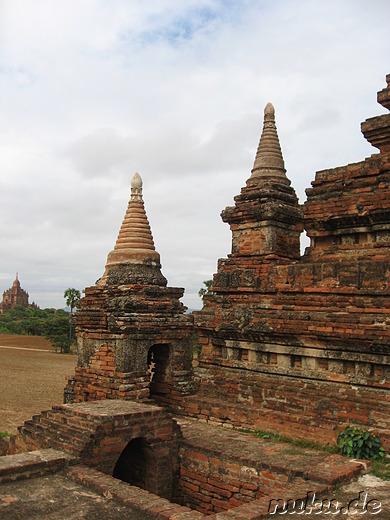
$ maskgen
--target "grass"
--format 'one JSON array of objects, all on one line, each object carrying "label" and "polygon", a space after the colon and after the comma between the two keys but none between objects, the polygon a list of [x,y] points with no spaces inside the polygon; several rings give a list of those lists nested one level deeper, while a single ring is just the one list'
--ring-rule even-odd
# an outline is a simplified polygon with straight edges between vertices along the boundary
[{"label": "grass", "polygon": [[371,461],[372,465],[372,469],[370,473],[375,476],[383,480],[390,480],[390,460],[388,459],[386,460],[375,460]]},{"label": "grass", "polygon": [[[325,444],[320,444],[316,442],[307,440],[297,439],[283,435],[260,430],[259,429],[253,430],[247,429],[243,429],[242,432],[250,434],[258,438],[269,440],[276,442],[288,444],[297,448],[303,448],[324,451],[331,453],[339,454],[340,452],[339,448],[335,445]],[[299,450],[296,450],[296,453],[299,453]]]},{"label": "grass", "polygon": [[4,437],[7,437],[11,435],[9,433],[5,431],[6,432],[1,432],[0,430],[0,439]]}]

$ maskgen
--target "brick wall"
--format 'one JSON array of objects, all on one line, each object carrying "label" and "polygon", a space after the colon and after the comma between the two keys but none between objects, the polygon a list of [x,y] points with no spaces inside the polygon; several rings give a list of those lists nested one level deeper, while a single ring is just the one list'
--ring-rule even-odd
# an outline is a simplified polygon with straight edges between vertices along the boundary
[{"label": "brick wall", "polygon": [[[69,380],[64,393],[65,402],[80,402],[85,400],[108,399],[144,400],[150,396],[151,373],[148,362],[151,349],[163,350],[167,349],[169,366],[160,390],[164,387],[164,392],[155,391],[153,397],[156,401],[169,406],[174,406],[182,396],[193,392],[192,375],[192,348],[191,335],[193,324],[191,316],[183,314],[185,309],[179,299],[183,293],[183,289],[165,287],[160,280],[161,285],[151,285],[148,276],[147,266],[137,266],[136,273],[132,272],[136,267],[124,265],[109,273],[105,285],[87,288],[76,313],[76,325],[78,348],[78,363],[74,377]],[[137,275],[137,283],[131,278]],[[161,271],[155,269],[161,278]],[[142,274],[146,278],[142,284]]]},{"label": "brick wall", "polygon": [[87,368],[76,367],[72,385],[72,402],[76,402],[91,401],[105,399],[125,399],[144,400],[149,397],[149,380],[146,374],[146,367],[144,372],[140,373],[135,372],[125,373],[115,371],[115,353],[113,348],[109,345],[105,344],[91,357]]},{"label": "brick wall", "polygon": [[[312,242],[302,258],[297,257],[294,242],[300,231],[301,215],[288,180],[280,172],[274,182],[266,172],[252,176],[235,200],[235,206],[222,212],[222,219],[229,223],[232,231],[232,254],[218,262],[218,270],[213,279],[212,294],[205,296],[203,309],[195,315],[195,329],[200,352],[197,361],[196,374],[199,384],[199,394],[184,399],[183,407],[193,416],[278,431],[296,437],[309,437],[322,442],[333,442],[339,430],[349,423],[376,430],[386,447],[390,446],[390,221],[390,190],[389,117],[385,115],[370,119],[362,124],[364,135],[381,151],[361,162],[318,172],[303,207],[303,225]],[[387,109],[389,86],[378,97]],[[286,250],[281,249],[277,236],[286,244]],[[265,153],[261,162],[265,166],[269,158]]]},{"label": "brick wall", "polygon": [[181,461],[180,468],[179,493],[181,504],[207,514],[211,514],[227,510],[267,495],[273,487],[281,486],[289,479],[284,475],[280,475],[264,470],[259,473],[256,468],[247,466],[227,460],[222,460],[218,453],[208,453],[192,448],[180,447],[180,454]]},{"label": "brick wall", "polygon": [[210,420],[242,427],[280,433],[295,438],[326,444],[335,442],[339,431],[349,423],[357,424],[361,427],[379,432],[382,442],[386,449],[390,449],[390,392],[357,385],[320,381],[275,374],[253,373],[240,369],[207,369],[208,381],[203,384],[196,396],[187,398],[183,401],[183,406],[189,415],[204,420]]}]

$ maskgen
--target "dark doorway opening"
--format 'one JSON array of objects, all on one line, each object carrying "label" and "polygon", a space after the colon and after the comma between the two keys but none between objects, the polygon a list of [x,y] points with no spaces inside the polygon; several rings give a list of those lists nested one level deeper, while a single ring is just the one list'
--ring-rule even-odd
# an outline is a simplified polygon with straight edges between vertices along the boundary
[{"label": "dark doorway opening", "polygon": [[170,378],[170,346],[165,344],[158,344],[152,346],[149,350],[147,360],[148,371],[150,378],[150,397],[159,400],[167,395],[170,390],[169,384]]},{"label": "dark doorway opening", "polygon": [[136,438],[129,442],[120,455],[113,471],[113,477],[133,485],[149,491],[155,492],[153,488],[154,486],[154,457],[150,445],[142,438]]}]

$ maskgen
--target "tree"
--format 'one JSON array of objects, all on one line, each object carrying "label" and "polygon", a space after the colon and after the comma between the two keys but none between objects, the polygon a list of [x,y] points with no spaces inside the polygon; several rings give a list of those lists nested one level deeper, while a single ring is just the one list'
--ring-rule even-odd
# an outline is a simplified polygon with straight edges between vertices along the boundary
[{"label": "tree", "polygon": [[64,297],[66,300],[66,304],[69,308],[70,306],[70,310],[71,314],[73,312],[73,308],[75,308],[81,297],[81,294],[79,290],[72,288],[68,288],[64,293]]},{"label": "tree", "polygon": [[213,294],[211,290],[213,282],[213,280],[207,280],[202,283],[207,287],[199,289],[198,295],[203,299],[205,295],[209,295]]},{"label": "tree", "polygon": [[70,323],[70,318],[68,313],[61,314],[59,313],[47,317],[45,325],[45,337],[51,341],[54,347],[59,348],[62,353],[69,353],[70,349],[72,330],[69,331]]},{"label": "tree", "polygon": [[69,308],[70,306],[69,327],[69,338],[68,342],[69,344],[69,348],[68,352],[70,350],[70,346],[72,342],[72,314],[73,308],[75,308],[81,297],[81,294],[79,290],[72,288],[68,288],[64,293],[64,297],[66,300],[66,304]]},{"label": "tree", "polygon": [[[27,334],[31,335],[44,336],[51,341],[54,347],[59,348],[61,352],[65,353],[70,351],[69,331],[69,313],[62,309],[57,310],[53,308],[44,309],[24,308],[17,306],[13,309],[10,309],[5,312],[0,314],[0,333],[24,335]],[[74,340],[74,331],[70,330],[70,339]]]}]

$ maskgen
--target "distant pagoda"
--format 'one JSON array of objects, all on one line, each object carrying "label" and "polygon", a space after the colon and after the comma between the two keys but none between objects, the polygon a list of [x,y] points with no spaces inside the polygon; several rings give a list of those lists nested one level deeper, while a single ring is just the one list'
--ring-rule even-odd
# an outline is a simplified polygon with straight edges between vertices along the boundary
[{"label": "distant pagoda", "polygon": [[24,308],[31,307],[37,308],[37,305],[35,303],[29,304],[29,295],[26,291],[21,288],[20,282],[18,278],[18,274],[16,274],[16,277],[11,287],[7,290],[3,292],[3,299],[0,305],[0,313],[4,313],[9,310],[13,309],[17,305],[24,307]]}]

